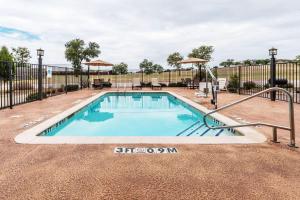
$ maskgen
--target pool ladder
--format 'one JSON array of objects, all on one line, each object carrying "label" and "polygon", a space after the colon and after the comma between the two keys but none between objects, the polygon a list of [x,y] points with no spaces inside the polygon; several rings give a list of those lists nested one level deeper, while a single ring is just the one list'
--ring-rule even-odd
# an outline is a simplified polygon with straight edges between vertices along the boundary
[{"label": "pool ladder", "polygon": [[[211,129],[216,129],[233,128],[251,126],[258,126],[260,125],[265,126],[272,127],[273,137],[272,142],[277,143],[278,143],[277,138],[277,128],[290,131],[290,143],[287,145],[291,147],[297,148],[295,141],[295,130],[294,111],[293,98],[291,94],[286,90],[278,87],[274,87],[267,89],[250,96],[234,102],[221,107],[205,114],[203,119],[206,126]],[[289,102],[289,127],[266,123],[261,122],[251,123],[247,123],[238,125],[220,126],[213,127],[208,125],[207,121],[207,117],[212,114],[238,104],[253,98],[262,94],[271,92],[274,91],[280,91],[284,93],[288,96]]]}]

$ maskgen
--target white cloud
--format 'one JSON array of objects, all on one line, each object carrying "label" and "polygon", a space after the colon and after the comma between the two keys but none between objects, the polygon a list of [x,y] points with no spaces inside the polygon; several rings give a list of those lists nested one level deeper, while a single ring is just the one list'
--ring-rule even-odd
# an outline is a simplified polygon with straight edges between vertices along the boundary
[{"label": "white cloud", "polygon": [[[7,45],[8,47],[23,46],[29,47],[35,56],[35,49],[41,47],[45,49],[45,55],[44,62],[49,63],[66,63],[64,56],[64,44],[68,41],[75,38],[83,38],[86,42],[93,41],[100,43],[102,53],[99,58],[115,63],[122,62],[128,63],[130,68],[137,68],[140,61],[145,58],[151,59],[155,62],[166,66],[166,57],[176,50],[186,56],[193,48],[206,44],[215,46],[214,60],[209,64],[216,65],[224,59],[231,58],[238,60],[250,58],[264,58],[268,56],[268,48],[275,45],[279,50],[279,57],[286,58],[293,58],[300,53],[299,43],[300,39],[300,2],[296,0],[285,1],[281,0],[246,0],[242,1],[234,0],[189,0],[185,1],[175,0],[154,0],[150,1],[142,0],[112,0],[108,1],[90,0],[80,1],[62,0],[40,1],[34,0],[28,1],[12,0],[8,3],[3,0],[0,0],[0,26],[25,31],[39,36],[41,40],[21,40],[16,36],[0,35],[0,45]],[[35,62],[34,56],[31,62]]]}]

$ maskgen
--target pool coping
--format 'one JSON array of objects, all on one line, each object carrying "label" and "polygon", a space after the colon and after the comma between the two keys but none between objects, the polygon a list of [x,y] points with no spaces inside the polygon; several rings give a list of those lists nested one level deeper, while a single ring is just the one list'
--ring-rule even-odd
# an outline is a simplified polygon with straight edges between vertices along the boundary
[{"label": "pool coping", "polygon": [[[211,136],[193,137],[170,137],[158,136],[160,137],[144,136],[135,137],[127,136],[122,136],[112,137],[108,136],[104,137],[98,136],[51,136],[36,136],[39,134],[65,118],[80,110],[80,109],[94,101],[103,95],[116,92],[127,93],[141,92],[144,93],[167,93],[175,97],[200,111],[200,112],[207,113],[212,111],[187,98],[170,91],[123,91],[113,90],[111,91],[107,91],[101,92],[66,110],[44,121],[37,125],[22,132],[15,137],[15,142],[25,144],[245,144],[262,143],[266,141],[266,137],[251,127],[246,127],[236,128],[235,130],[241,133],[244,136],[221,136],[215,137]],[[210,116],[227,125],[236,125],[240,123],[219,113],[215,113]]]}]

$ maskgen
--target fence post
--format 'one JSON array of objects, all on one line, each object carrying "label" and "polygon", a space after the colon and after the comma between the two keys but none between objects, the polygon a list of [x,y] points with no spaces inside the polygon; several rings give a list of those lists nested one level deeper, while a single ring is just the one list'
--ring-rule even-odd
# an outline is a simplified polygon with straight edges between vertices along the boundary
[{"label": "fence post", "polygon": [[68,85],[67,76],[67,66],[65,69],[65,92],[67,95],[67,88],[68,90],[67,83]]},{"label": "fence post", "polygon": [[142,83],[144,83],[144,73],[142,69]]},{"label": "fence post", "polygon": [[192,67],[191,73],[192,77],[191,76],[191,80],[193,80],[193,69]]},{"label": "fence post", "polygon": [[88,90],[90,87],[90,66],[88,64]]},{"label": "fence post", "polygon": [[14,108],[13,107],[13,100],[12,102],[13,94],[13,88],[12,79],[13,81],[12,76],[12,64],[14,63],[8,62],[9,78],[9,85],[10,101],[10,109]]},{"label": "fence post", "polygon": [[199,85],[202,80],[202,65],[200,65],[199,68]]},{"label": "fence post", "polygon": [[81,67],[80,74],[80,88],[82,91],[82,71],[83,71]]},{"label": "fence post", "polygon": [[241,94],[241,90],[240,92],[241,88],[241,66],[238,66],[238,71],[239,83],[238,90],[239,96]]},{"label": "fence post", "polygon": [[218,77],[218,66],[215,66],[214,69],[214,74],[217,79]]},{"label": "fence post", "polygon": [[43,88],[42,81],[43,77],[42,72],[42,60],[41,56],[39,56],[38,63],[38,99],[41,100],[42,100],[43,96],[42,92],[43,90],[43,89],[42,86]]},{"label": "fence post", "polygon": [[169,74],[169,85],[171,81],[171,70],[168,70]]}]

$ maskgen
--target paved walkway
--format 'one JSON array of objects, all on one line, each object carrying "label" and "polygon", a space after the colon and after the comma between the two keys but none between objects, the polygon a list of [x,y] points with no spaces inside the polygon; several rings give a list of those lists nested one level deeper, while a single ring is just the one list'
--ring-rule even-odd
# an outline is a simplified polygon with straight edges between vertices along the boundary
[{"label": "paved walkway", "polygon": [[[300,151],[287,148],[288,136],[286,132],[279,133],[280,144],[267,143],[251,145],[173,145],[179,150],[179,154],[161,155],[117,155],[113,153],[114,145],[31,145],[15,144],[13,138],[24,129],[32,126],[72,106],[89,97],[99,91],[85,90],[49,98],[45,100],[17,106],[12,110],[8,109],[0,110],[0,199],[300,199]],[[262,98],[256,98],[249,104],[240,105],[223,113],[234,118],[239,117],[243,120],[252,121],[260,120],[269,121],[274,120],[279,123],[283,119],[287,122],[284,116],[287,115],[287,103],[283,102],[274,103]],[[194,91],[185,89],[171,89],[202,104],[209,106],[208,99],[195,98]],[[243,97],[230,94],[221,94],[219,100],[221,105]],[[295,105],[297,136],[299,138],[300,105]],[[269,137],[270,133],[270,128],[258,128]],[[127,145],[131,146],[164,146],[162,145]],[[296,140],[300,146],[299,139]],[[261,111],[261,115],[256,114]]]}]

